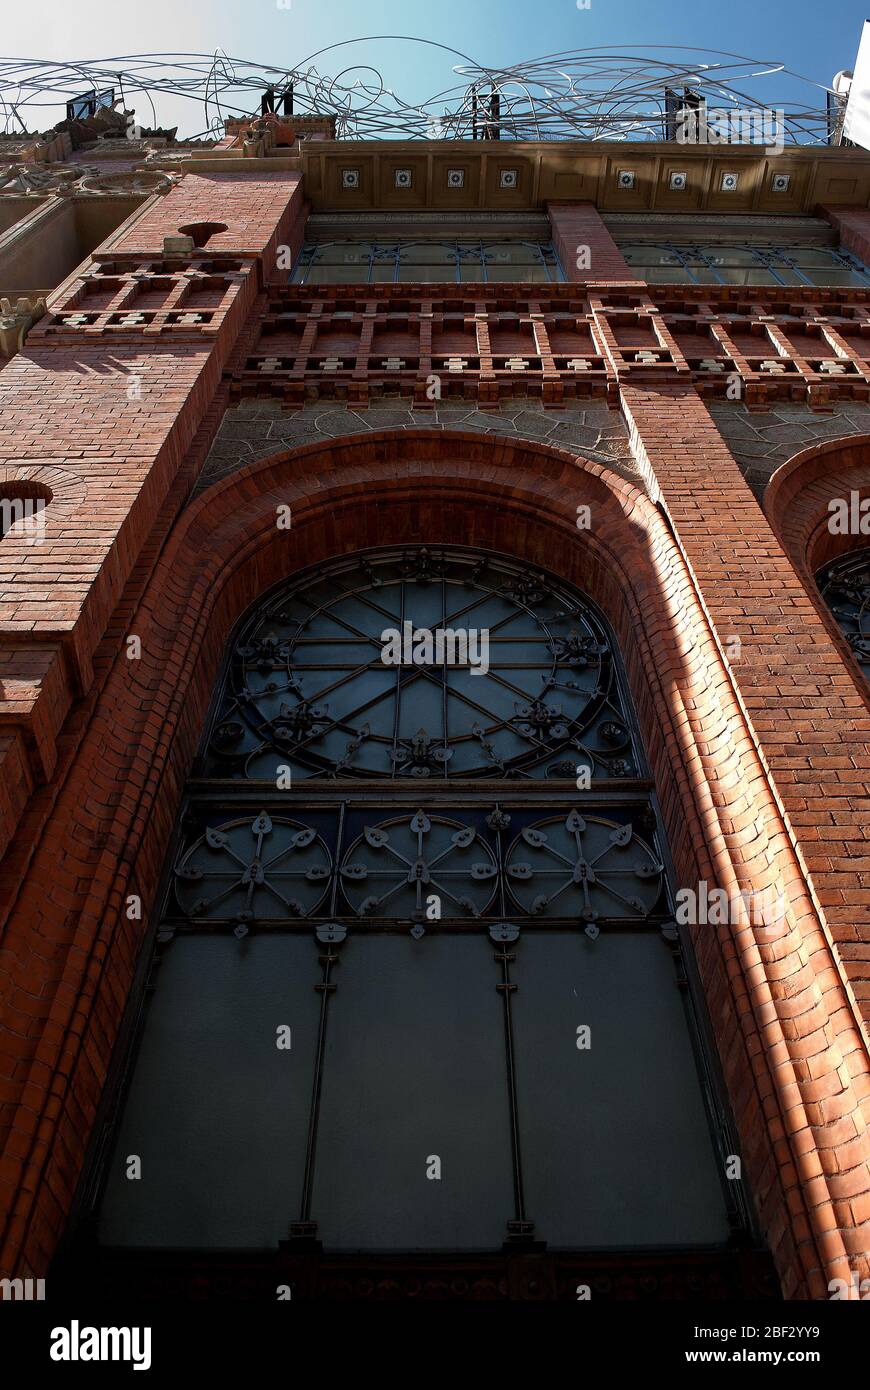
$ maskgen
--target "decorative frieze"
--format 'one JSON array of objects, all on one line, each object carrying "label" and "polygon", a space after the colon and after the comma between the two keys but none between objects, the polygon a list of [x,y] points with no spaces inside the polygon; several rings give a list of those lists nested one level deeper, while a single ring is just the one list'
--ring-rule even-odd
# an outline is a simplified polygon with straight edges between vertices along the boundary
[{"label": "decorative frieze", "polygon": [[179,174],[156,169],[136,168],[114,173],[101,172],[98,165],[63,164],[54,166],[15,163],[0,167],[0,196],[45,195],[70,196],[129,195],[145,196],[168,193],[180,178]]}]

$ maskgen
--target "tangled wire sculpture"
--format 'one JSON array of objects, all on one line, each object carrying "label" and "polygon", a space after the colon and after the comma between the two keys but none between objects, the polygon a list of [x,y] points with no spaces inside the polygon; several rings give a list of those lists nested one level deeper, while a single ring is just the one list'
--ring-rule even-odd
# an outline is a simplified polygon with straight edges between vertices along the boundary
[{"label": "tangled wire sculpture", "polygon": [[[156,126],[161,98],[185,98],[195,107],[194,127],[181,138],[206,139],[222,136],[224,119],[258,114],[263,95],[271,93],[278,111],[335,118],[337,138],[356,139],[660,140],[668,135],[668,101],[702,101],[710,110],[781,111],[788,143],[828,143],[837,136],[838,104],[832,89],[794,73],[781,64],[713,50],[643,45],[623,51],[599,47],[563,52],[501,68],[488,68],[448,45],[397,35],[379,35],[334,43],[291,67],[279,67],[216,54],[146,54],[66,63],[0,58],[0,125],[8,135],[39,128],[40,112],[88,94],[110,93],[105,103],[136,110],[141,123],[149,110]],[[318,72],[314,60],[353,45],[388,42],[423,44],[453,59],[452,72],[460,81],[418,103],[403,100],[368,63],[346,66],[331,77]]]}]

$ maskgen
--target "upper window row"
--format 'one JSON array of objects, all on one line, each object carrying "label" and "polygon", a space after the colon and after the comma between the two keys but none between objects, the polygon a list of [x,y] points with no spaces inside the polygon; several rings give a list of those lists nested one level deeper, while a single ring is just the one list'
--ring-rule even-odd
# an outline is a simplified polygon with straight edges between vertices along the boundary
[{"label": "upper window row", "polygon": [[489,242],[469,240],[373,242],[347,239],[305,244],[293,273],[292,283],[305,284],[327,283],[340,284],[443,282],[536,282],[559,281],[563,278],[552,244],[508,239]]},{"label": "upper window row", "polygon": [[708,284],[843,287],[862,287],[870,285],[870,272],[861,262],[843,250],[827,246],[807,246],[734,244],[730,245],[675,243],[665,241],[654,243],[624,243],[619,247],[627,263],[650,283],[685,283]]},{"label": "upper window row", "polygon": [[[350,284],[443,282],[558,282],[565,278],[552,244],[504,238],[489,242],[466,240],[427,240],[382,242],[348,239],[304,244],[291,279],[298,284]],[[870,271],[858,259],[842,249],[822,245],[679,243],[662,241],[623,243],[619,247],[628,265],[648,282],[775,286],[870,287]]]}]

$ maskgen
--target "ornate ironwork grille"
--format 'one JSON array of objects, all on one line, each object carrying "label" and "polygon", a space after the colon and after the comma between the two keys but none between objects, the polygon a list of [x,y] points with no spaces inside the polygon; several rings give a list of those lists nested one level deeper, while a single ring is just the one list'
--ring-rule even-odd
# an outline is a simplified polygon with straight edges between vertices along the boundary
[{"label": "ornate ironwork grille", "polygon": [[822,595],[830,608],[866,678],[870,681],[870,546],[847,553],[817,572],[816,581]]},{"label": "ornate ironwork grille", "polygon": [[[554,580],[527,572],[498,557],[420,549],[351,559],[327,573],[283,587],[252,615],[233,649],[229,676],[208,744],[204,773],[273,780],[280,766],[293,778],[348,776],[374,778],[489,777],[576,778],[579,763],[596,776],[630,777],[637,763],[608,635],[590,604]],[[383,659],[384,633],[405,635],[411,629],[400,660],[390,665]],[[435,634],[431,660],[414,659],[414,632]],[[480,641],[466,640],[469,655],[462,660],[462,633],[486,633],[487,660],[479,660]]]},{"label": "ornate ironwork grille", "polygon": [[860,287],[870,285],[870,273],[863,263],[846,250],[825,245],[681,244],[670,242],[620,242],[620,248],[627,263],[638,270],[649,283],[676,283],[796,286],[800,285]]},{"label": "ornate ironwork grille", "polygon": [[353,240],[305,243],[292,275],[292,282],[304,284],[326,283],[337,284],[448,282],[556,282],[563,279],[554,247],[550,243],[503,239],[495,242],[439,240],[381,243]]},{"label": "ornate ironwork grille", "polygon": [[[419,548],[356,555],[291,581],[258,602],[233,643],[187,798],[156,928],[155,965],[131,1076],[102,1175],[99,1223],[101,1244],[118,1249],[259,1251],[321,1242],[326,1252],[439,1252],[452,1258],[505,1248],[723,1250],[748,1221],[740,1182],[726,1181],[727,1125],[712,1082],[680,933],[673,920],[666,852],[615,646],[601,615],[569,586],[492,554]],[[486,632],[489,658],[474,675],[470,643],[429,661],[415,659],[413,644],[385,663],[389,632],[442,630]],[[141,1178],[129,1179],[130,1156],[141,1159]]]}]

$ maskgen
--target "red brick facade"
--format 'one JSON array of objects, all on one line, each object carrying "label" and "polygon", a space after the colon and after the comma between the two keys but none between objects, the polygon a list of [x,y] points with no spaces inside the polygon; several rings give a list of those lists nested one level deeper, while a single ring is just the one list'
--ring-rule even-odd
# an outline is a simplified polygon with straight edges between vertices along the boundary
[{"label": "red brick facade", "polygon": [[[787,1297],[825,1298],[831,1278],[870,1275],[870,855],[867,851],[870,711],[861,676],[813,587],[812,572],[832,556],[823,522],[828,498],[870,488],[865,438],[811,448],[778,470],[761,507],[749,489],[666,325],[657,324],[660,364],[631,361],[618,313],[645,334],[656,305],[615,300],[599,314],[608,283],[642,291],[591,204],[550,206],[555,243],[570,276],[579,245],[592,247],[592,270],[558,295],[590,298],[607,364],[608,399],[623,414],[646,493],[603,464],[547,445],[456,430],[386,430],[274,455],[189,498],[228,398],[227,371],[239,378],[266,311],[279,246],[299,247],[305,215],[299,174],[188,174],[100,251],[108,287],[72,277],[54,303],[84,319],[59,329],[49,316],[0,374],[0,479],[50,488],[42,546],[12,534],[0,542],[0,993],[5,1018],[0,1048],[0,1270],[43,1275],[65,1227],[147,924],[124,913],[128,895],[139,895],[147,919],[226,640],[235,620],[269,585],[307,565],[368,546],[415,541],[486,546],[548,569],[581,587],[599,603],[618,634],[680,881],[756,891],[785,885],[789,904],[787,929],[771,938],[751,927],[695,929],[697,958],[758,1218]],[[169,257],[142,282],[135,274],[181,226],[224,223],[192,261],[199,281]],[[497,408],[493,345],[483,324],[492,294],[480,292],[475,342],[481,403]],[[563,403],[555,354],[532,306],[531,328],[547,380],[544,405]],[[343,350],[334,322],[327,342],[308,324],[293,357]],[[838,214],[848,245],[866,245],[870,213]],[[359,362],[346,399],[365,405],[369,371]],[[379,305],[399,296],[378,287],[352,296]],[[431,336],[414,374],[418,383],[432,370]],[[276,505],[292,506],[292,530],[275,529]],[[374,316],[353,351],[368,361]],[[578,505],[592,507],[592,530],[576,530]],[[500,305],[529,291],[499,286]],[[128,658],[129,637],[141,639],[141,658]],[[425,317],[434,296],[413,295]],[[404,349],[384,335],[381,352]]]}]

